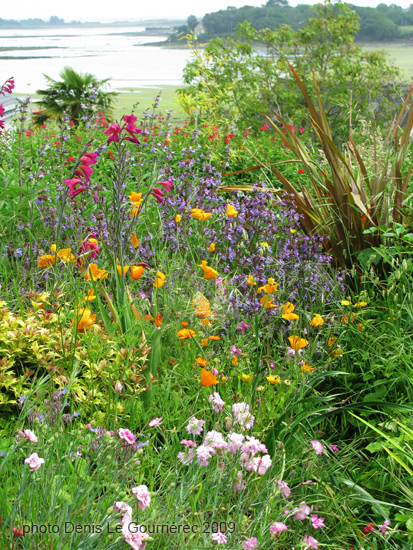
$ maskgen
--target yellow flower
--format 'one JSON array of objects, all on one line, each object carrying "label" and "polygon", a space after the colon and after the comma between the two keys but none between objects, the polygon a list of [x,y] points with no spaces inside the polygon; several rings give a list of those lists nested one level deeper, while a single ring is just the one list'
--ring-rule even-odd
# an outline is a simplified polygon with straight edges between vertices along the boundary
[{"label": "yellow flower", "polygon": [[208,280],[215,279],[218,277],[218,272],[212,268],[208,266],[207,265],[208,261],[203,260],[200,265],[199,263],[197,267],[201,267],[204,273],[204,278]]},{"label": "yellow flower", "polygon": [[[123,269],[123,275],[126,275],[130,267],[131,266],[124,266]],[[117,265],[117,270],[120,277],[122,274],[122,267],[121,265]]]},{"label": "yellow flower", "polygon": [[288,338],[291,348],[295,350],[296,351],[305,347],[308,345],[308,341],[305,339],[303,339],[296,335],[293,335]]},{"label": "yellow flower", "polygon": [[224,382],[228,380],[228,377],[222,376],[221,378],[221,382]]},{"label": "yellow flower", "polygon": [[244,382],[249,382],[251,379],[251,375],[249,374],[242,374],[241,377]]},{"label": "yellow flower", "polygon": [[290,231],[293,235],[297,230],[295,229],[290,229]]},{"label": "yellow flower", "polygon": [[275,280],[273,278],[269,278],[268,280],[268,284],[265,285],[261,287],[258,287],[257,292],[259,294],[261,294],[263,290],[268,294],[275,292],[279,291],[278,290],[279,283],[274,284]]},{"label": "yellow flower", "polygon": [[75,260],[75,256],[71,253],[71,248],[65,248],[67,249],[62,249],[57,252],[57,257],[66,263],[72,262]]},{"label": "yellow flower", "polygon": [[232,205],[228,204],[227,207],[226,211],[226,215],[231,218],[233,217],[237,217],[238,212],[235,209]]},{"label": "yellow flower", "polygon": [[292,321],[293,320],[298,320],[299,316],[294,313],[293,312],[295,308],[295,307],[292,303],[288,302],[285,304],[280,304],[284,312],[282,316],[284,319]]},{"label": "yellow flower", "polygon": [[178,213],[178,215],[176,215],[175,219],[175,223],[177,224],[181,222],[181,217]]},{"label": "yellow flower", "polygon": [[205,359],[200,357],[198,357],[195,362],[199,365],[199,366],[204,367],[210,363]]},{"label": "yellow flower", "polygon": [[208,249],[209,252],[211,253],[215,251],[215,245],[216,247],[215,243],[211,243]]},{"label": "yellow flower", "polygon": [[96,296],[94,292],[94,290],[93,288],[89,290],[86,297],[84,298],[82,302],[87,302],[92,301],[96,299]]},{"label": "yellow flower", "polygon": [[280,377],[272,375],[266,377],[267,381],[272,385],[279,384],[281,380]]},{"label": "yellow flower", "polygon": [[157,288],[161,288],[164,284],[166,279],[166,275],[159,271],[157,271],[153,285],[153,286]]},{"label": "yellow flower", "polygon": [[102,280],[108,277],[109,273],[105,270],[98,269],[97,264],[91,263],[89,267],[88,271],[85,276],[85,280],[91,280],[91,279],[95,281],[98,280]]},{"label": "yellow flower", "polygon": [[340,305],[347,306],[351,305],[351,301],[347,300],[342,300],[340,303],[342,304]]},{"label": "yellow flower", "polygon": [[139,245],[139,241],[136,235],[136,233],[134,233],[131,238],[131,242],[134,248],[137,248]]},{"label": "yellow flower", "polygon": [[209,339],[207,338],[203,338],[205,339],[202,339],[201,343],[201,347],[207,347],[208,343],[209,343]]},{"label": "yellow flower", "polygon": [[366,307],[368,305],[367,302],[362,301],[360,302],[359,302],[353,305],[355,306],[352,307]]},{"label": "yellow flower", "polygon": [[256,285],[257,283],[253,276],[252,275],[248,275],[247,285],[252,286]]},{"label": "yellow flower", "polygon": [[131,271],[131,275],[134,280],[139,280],[142,276],[144,272],[144,267],[140,266],[132,266]]},{"label": "yellow flower", "polygon": [[312,320],[310,324],[313,326],[317,327],[321,325],[325,322],[321,315],[317,314],[314,314],[314,318]]},{"label": "yellow flower", "polygon": [[135,207],[139,208],[140,205],[142,201],[142,193],[140,193],[132,192],[132,193],[129,197],[131,201],[135,206]]},{"label": "yellow flower", "polygon": [[266,295],[262,297],[260,301],[261,304],[265,309],[277,307],[276,306],[274,303],[273,305],[273,297],[271,297],[267,295]]},{"label": "yellow flower", "polygon": [[304,361],[303,365],[301,366],[301,370],[302,372],[306,372],[311,373],[314,369],[315,368],[309,365]]},{"label": "yellow flower", "polygon": [[176,333],[179,339],[186,339],[197,336],[196,335],[196,333],[192,329],[188,329],[184,328],[186,329],[182,329]]},{"label": "yellow flower", "polygon": [[329,348],[331,349],[335,344],[337,340],[337,337],[330,337],[327,343]]},{"label": "yellow flower", "polygon": [[38,261],[38,267],[41,268],[45,268],[49,269],[50,268],[54,265],[56,256],[54,255],[47,254],[45,255],[41,255]]},{"label": "yellow flower", "polygon": [[[91,310],[87,308],[80,308],[77,313],[78,319],[78,323],[77,328],[78,332],[83,332],[89,328],[93,325],[96,319],[96,315],[91,315]],[[76,322],[76,317],[72,321],[72,325],[74,326]]]},{"label": "yellow flower", "polygon": [[191,209],[191,216],[196,219],[200,221],[205,221],[211,217],[212,215],[211,213],[207,213],[203,210],[198,208],[195,208]]},{"label": "yellow flower", "polygon": [[56,253],[57,248],[56,244],[52,244],[50,248],[52,253]]},{"label": "yellow flower", "polygon": [[215,341],[219,341],[221,338],[218,336],[213,335],[209,337],[210,340]]},{"label": "yellow flower", "polygon": [[261,244],[262,248],[268,248],[269,246],[267,242],[262,242]]},{"label": "yellow flower", "polygon": [[238,364],[238,357],[236,356],[234,356],[232,360],[232,365],[235,366]]}]

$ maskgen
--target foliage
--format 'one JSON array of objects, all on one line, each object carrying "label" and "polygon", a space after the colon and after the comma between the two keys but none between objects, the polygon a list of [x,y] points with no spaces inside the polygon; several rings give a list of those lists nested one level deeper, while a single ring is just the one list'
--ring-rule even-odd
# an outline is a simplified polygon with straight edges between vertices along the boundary
[{"label": "foliage", "polygon": [[40,109],[33,113],[33,121],[35,126],[41,126],[50,118],[62,121],[66,115],[76,124],[83,120],[87,120],[93,112],[94,108],[101,111],[107,115],[110,113],[113,101],[117,94],[114,92],[103,91],[110,79],[98,80],[93,74],[89,73],[82,74],[75,71],[69,67],[65,67],[60,74],[61,81],[56,80],[44,75],[49,85],[47,89],[36,91],[41,97],[39,103]]},{"label": "foliage", "polygon": [[[188,86],[183,93],[192,95],[201,120],[209,113],[216,111],[216,121],[231,121],[231,127],[245,128],[251,126],[256,130],[262,123],[262,113],[275,109],[298,125],[302,125],[305,114],[304,103],[299,94],[291,92],[296,89],[295,80],[286,68],[286,60],[290,61],[302,78],[311,95],[315,95],[311,77],[312,72],[316,75],[327,113],[333,124],[334,134],[344,140],[348,132],[353,110],[380,123],[389,123],[389,109],[393,111],[392,104],[398,96],[398,86],[394,85],[398,72],[387,60],[384,52],[364,52],[354,42],[354,35],[359,28],[358,15],[345,4],[328,2],[315,7],[315,15],[307,21],[306,26],[296,31],[286,24],[277,29],[255,30],[247,21],[237,26],[236,39],[216,39],[209,42],[204,50],[200,50],[197,44],[192,41],[194,58],[184,69],[184,80]],[[358,123],[353,115],[353,124]]]}]

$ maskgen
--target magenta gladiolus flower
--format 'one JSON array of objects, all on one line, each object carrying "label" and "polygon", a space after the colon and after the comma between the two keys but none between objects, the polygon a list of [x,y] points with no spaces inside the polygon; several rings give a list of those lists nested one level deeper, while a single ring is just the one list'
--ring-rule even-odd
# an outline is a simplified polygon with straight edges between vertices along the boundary
[{"label": "magenta gladiolus flower", "polygon": [[128,124],[134,124],[136,122],[137,118],[135,115],[132,114],[128,115],[124,115],[122,120]]},{"label": "magenta gladiolus flower", "polygon": [[151,498],[149,492],[149,491],[146,485],[141,485],[134,488],[132,488],[132,493],[136,495],[138,501],[138,505],[141,510],[144,510],[150,506],[151,502]]},{"label": "magenta gladiolus flower", "polygon": [[152,420],[148,423],[149,427],[154,427],[159,426],[162,422],[162,417],[159,417]]},{"label": "magenta gladiolus flower", "polygon": [[44,459],[39,457],[37,453],[32,453],[24,462],[30,465],[30,471],[35,471],[39,469],[40,467],[45,461]]},{"label": "magenta gladiolus flower", "polygon": [[158,203],[163,203],[165,195],[164,194],[159,188],[153,188],[151,193],[150,194],[155,197]]},{"label": "magenta gladiolus flower", "polygon": [[0,104],[0,116],[3,116],[5,111],[3,106],[4,105]]},{"label": "magenta gladiolus flower", "polygon": [[125,440],[127,443],[131,445],[135,443],[135,437],[132,432],[128,429],[119,429],[118,432],[118,434],[120,438]]},{"label": "magenta gladiolus flower", "polygon": [[329,446],[332,452],[337,453],[338,451],[338,446],[334,444],[333,444],[329,445]]},{"label": "magenta gladiolus flower", "polygon": [[77,185],[82,184],[83,184],[83,181],[78,178],[74,178],[67,180],[63,180],[63,181],[67,186],[69,189],[69,195],[73,198],[74,198],[79,194],[87,189],[87,187],[83,185],[80,187],[76,189]]},{"label": "magenta gladiolus flower", "polygon": [[119,142],[119,135],[122,129],[121,128],[118,123],[113,123],[104,133],[109,136],[108,140],[107,141],[108,145],[111,141]]},{"label": "magenta gladiolus flower", "polygon": [[241,321],[242,322],[238,324],[237,329],[238,330],[239,330],[244,334],[246,329],[249,329],[251,326],[246,323],[247,322]]},{"label": "magenta gladiolus flower", "polygon": [[87,164],[80,164],[78,168],[75,170],[75,174],[80,177],[84,177],[87,183],[90,181],[90,177],[93,172],[93,169]]},{"label": "magenta gladiolus flower", "polygon": [[80,159],[82,164],[88,164],[88,165],[97,163],[98,155],[98,154],[94,152],[92,153],[88,153],[90,152],[86,153]]},{"label": "magenta gladiolus flower", "polygon": [[173,182],[169,180],[168,181],[160,182],[159,181],[159,185],[161,185],[165,188],[166,192],[170,192],[173,184]]}]

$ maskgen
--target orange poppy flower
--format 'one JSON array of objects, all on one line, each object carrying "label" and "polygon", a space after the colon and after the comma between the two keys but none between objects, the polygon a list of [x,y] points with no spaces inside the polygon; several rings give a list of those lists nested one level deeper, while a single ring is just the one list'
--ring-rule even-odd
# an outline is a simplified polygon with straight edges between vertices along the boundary
[{"label": "orange poppy flower", "polygon": [[195,208],[191,209],[191,216],[196,219],[200,221],[205,221],[211,217],[212,215],[211,213],[207,213],[203,210],[198,208]]},{"label": "orange poppy flower", "polygon": [[218,384],[219,382],[216,376],[214,375],[210,372],[203,368],[202,367],[201,376],[201,385],[205,387]]},{"label": "orange poppy flower", "polygon": [[228,204],[227,207],[226,211],[226,215],[231,218],[233,217],[237,217],[238,212],[235,209],[232,205]]},{"label": "orange poppy flower", "polygon": [[142,276],[145,270],[144,267],[140,266],[132,266],[131,271],[131,275],[134,280],[139,280]]},{"label": "orange poppy flower", "polygon": [[[94,323],[96,319],[96,315],[91,315],[91,310],[87,308],[82,308],[78,310],[77,315],[78,323],[77,328],[78,332],[83,332],[91,327]],[[76,322],[76,317],[72,321],[72,325],[74,326]]]},{"label": "orange poppy flower", "polygon": [[162,318],[160,313],[159,311],[156,315],[155,320],[155,325],[156,327],[160,327],[162,324]]},{"label": "orange poppy flower", "polygon": [[266,295],[261,298],[260,302],[265,309],[277,307],[276,306],[274,303],[273,305],[273,297]]},{"label": "orange poppy flower", "polygon": [[185,339],[193,337],[197,336],[196,335],[195,331],[194,331],[191,329],[183,329],[177,332],[177,337],[178,335],[179,339]]},{"label": "orange poppy flower", "polygon": [[199,357],[195,361],[199,366],[204,367],[209,363],[206,359]]},{"label": "orange poppy flower", "polygon": [[209,339],[215,341],[219,341],[221,338],[219,336],[215,336],[213,335],[209,337]]},{"label": "orange poppy flower", "polygon": [[209,339],[207,338],[203,338],[205,339],[202,339],[201,343],[201,347],[207,347],[209,342]]},{"label": "orange poppy flower", "polygon": [[201,267],[204,273],[204,278],[208,280],[215,279],[218,277],[218,272],[214,269],[207,265],[208,261],[203,260],[200,265],[199,263],[197,267]]},{"label": "orange poppy flower", "polygon": [[60,249],[57,253],[57,257],[66,263],[73,262],[74,259],[75,261],[75,257],[71,252],[71,248],[67,248],[65,249]]},{"label": "orange poppy flower", "polygon": [[293,335],[288,338],[291,348],[295,350],[296,351],[305,347],[308,345],[308,341],[305,339],[303,339],[296,335]]},{"label": "orange poppy flower", "polygon": [[137,248],[139,245],[139,241],[136,235],[136,233],[134,233],[131,238],[131,242],[134,248]]},{"label": "orange poppy flower", "polygon": [[[117,270],[120,277],[122,274],[122,267],[121,265],[117,265]],[[123,269],[123,275],[126,275],[128,271],[130,266],[124,266]]]},{"label": "orange poppy flower", "polygon": [[47,254],[40,256],[40,257],[38,261],[38,267],[41,268],[45,268],[49,269],[50,268],[54,265],[56,256],[54,255]]},{"label": "orange poppy flower", "polygon": [[184,328],[185,328],[190,324],[187,322],[181,322],[181,326]]},{"label": "orange poppy flower", "polygon": [[86,297],[84,298],[82,302],[87,302],[92,301],[96,299],[96,296],[94,292],[94,290],[93,288],[89,290]]},{"label": "orange poppy flower", "polygon": [[312,320],[310,324],[313,326],[317,327],[321,325],[325,322],[321,315],[317,314],[314,314],[314,318]]}]

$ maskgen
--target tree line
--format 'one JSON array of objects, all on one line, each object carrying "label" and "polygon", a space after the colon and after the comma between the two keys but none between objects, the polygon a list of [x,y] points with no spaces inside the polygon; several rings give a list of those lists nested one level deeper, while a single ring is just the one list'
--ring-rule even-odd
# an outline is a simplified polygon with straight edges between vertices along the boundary
[{"label": "tree line", "polygon": [[[200,38],[206,40],[216,37],[225,37],[233,34],[238,24],[247,21],[257,30],[262,30],[266,28],[279,28],[284,24],[288,24],[292,29],[297,30],[305,25],[308,19],[312,17],[311,5],[302,4],[295,7],[289,6],[288,0],[268,0],[266,4],[260,7],[246,6],[239,8],[232,7],[205,15],[200,22],[193,14],[188,17],[187,24],[177,28],[176,40],[197,28],[202,28]],[[388,5],[381,3],[375,8],[369,8],[348,4],[350,8],[356,12],[359,17],[360,28],[355,37],[356,41],[390,41],[402,38],[413,38],[413,30],[409,28],[413,23],[413,4],[407,9],[394,5]],[[202,22],[202,26],[196,26]]]}]

